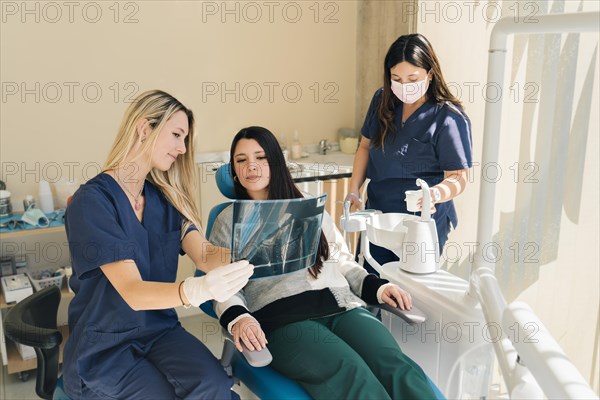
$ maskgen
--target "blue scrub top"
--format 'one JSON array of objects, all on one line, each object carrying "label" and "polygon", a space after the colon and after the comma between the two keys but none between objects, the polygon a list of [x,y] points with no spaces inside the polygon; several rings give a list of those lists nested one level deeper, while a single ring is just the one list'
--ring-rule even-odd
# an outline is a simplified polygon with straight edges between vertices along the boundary
[{"label": "blue scrub top", "polygon": [[138,220],[126,194],[110,175],[102,173],[82,185],[72,198],[65,215],[65,224],[71,257],[73,273],[69,283],[76,294],[69,306],[69,322],[71,333],[65,346],[63,372],[69,393],[81,393],[81,384],[95,380],[103,385],[115,385],[134,365],[136,356],[143,355],[160,335],[179,324],[175,309],[134,311],[121,297],[99,268],[105,264],[128,259],[134,260],[144,281],[175,282],[179,255],[184,253],[181,249],[181,234],[182,216],[167,200],[161,192],[148,181],[144,183],[145,206],[142,223]]},{"label": "blue scrub top", "polygon": [[[380,210],[385,213],[392,212],[407,213],[404,191],[417,190],[416,179],[421,178],[431,186],[438,184],[444,179],[444,171],[467,169],[472,166],[472,145],[470,120],[464,113],[451,103],[436,104],[431,98],[417,109],[402,126],[402,102],[394,109],[394,122],[396,129],[394,133],[388,134],[383,148],[376,148],[371,145],[366,176],[371,180],[368,186],[368,207]],[[382,100],[383,89],[378,89],[372,100],[362,130],[362,135],[371,140],[379,133],[378,111]],[[438,226],[438,232],[441,228],[449,230],[449,222],[455,227],[458,223],[453,201],[436,204],[436,212],[433,216]]]}]

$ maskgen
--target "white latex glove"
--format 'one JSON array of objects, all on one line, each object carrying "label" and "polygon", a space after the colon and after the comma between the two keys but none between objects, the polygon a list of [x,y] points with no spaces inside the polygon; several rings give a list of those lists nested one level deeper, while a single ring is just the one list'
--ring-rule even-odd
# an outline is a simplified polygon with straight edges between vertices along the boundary
[{"label": "white latex glove", "polygon": [[197,307],[206,301],[214,299],[219,302],[226,301],[245,286],[253,272],[254,266],[245,260],[218,267],[212,270],[202,277],[189,277],[182,283],[184,293],[191,305]]},{"label": "white latex glove", "polygon": [[350,202],[351,204],[351,209],[354,210],[362,210],[363,208],[363,202],[360,198],[358,194],[355,192],[351,192],[346,195],[344,202]]}]

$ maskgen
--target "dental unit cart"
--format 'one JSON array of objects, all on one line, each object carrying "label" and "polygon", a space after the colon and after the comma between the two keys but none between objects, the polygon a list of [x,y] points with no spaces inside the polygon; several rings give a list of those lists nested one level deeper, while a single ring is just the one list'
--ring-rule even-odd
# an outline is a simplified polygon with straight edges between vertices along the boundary
[{"label": "dental unit cart", "polygon": [[[420,316],[419,322],[410,324],[386,312],[382,312],[382,322],[386,325],[405,353],[415,360],[438,386],[447,398],[486,398],[488,394],[494,358],[492,346],[487,339],[489,335],[485,319],[477,300],[468,296],[469,282],[439,269],[439,255],[437,233],[434,220],[430,218],[430,194],[428,185],[420,179],[416,182],[423,192],[423,211],[421,216],[397,213],[383,214],[373,209],[349,213],[350,204],[346,202],[340,224],[345,232],[361,232],[361,256],[386,279],[411,293],[413,300],[412,313]],[[399,257],[400,261],[387,263],[382,266],[370,255],[369,243],[390,249]]]}]

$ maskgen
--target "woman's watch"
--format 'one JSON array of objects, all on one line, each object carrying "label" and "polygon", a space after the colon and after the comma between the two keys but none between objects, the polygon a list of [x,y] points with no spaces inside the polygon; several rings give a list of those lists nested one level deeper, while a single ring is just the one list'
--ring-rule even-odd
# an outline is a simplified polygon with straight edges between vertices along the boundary
[{"label": "woman's watch", "polygon": [[434,201],[434,203],[438,203],[441,199],[441,194],[440,190],[436,187],[432,187],[431,190],[432,198]]}]

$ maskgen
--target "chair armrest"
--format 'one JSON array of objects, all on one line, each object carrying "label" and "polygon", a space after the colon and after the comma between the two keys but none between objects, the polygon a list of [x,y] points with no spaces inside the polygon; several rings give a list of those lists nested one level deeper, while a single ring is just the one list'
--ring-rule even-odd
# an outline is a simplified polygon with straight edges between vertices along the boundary
[{"label": "chair armrest", "polygon": [[6,336],[15,342],[20,344],[42,349],[51,349],[59,346],[62,341],[62,334],[56,329],[49,329],[37,327],[24,323],[18,324],[11,320],[5,320],[4,323],[5,332]]},{"label": "chair armrest", "polygon": [[[266,366],[272,362],[272,356],[270,352],[266,347],[259,351],[249,351],[242,341],[241,345],[243,349],[243,355],[251,366],[256,367],[262,367]],[[234,339],[230,333],[223,329],[223,334],[225,338],[225,341],[229,341],[233,347],[235,351],[239,351],[235,348]],[[221,363],[224,365],[229,365],[230,360],[223,360],[222,358]]]},{"label": "chair armrest", "polygon": [[401,318],[405,321],[410,324],[418,324],[426,321],[427,317],[425,313],[413,305],[412,310],[402,310],[396,307],[393,307],[386,303],[381,304],[369,305],[389,312]]},{"label": "chair armrest", "polygon": [[41,349],[51,349],[59,346],[62,341],[62,336],[57,327],[56,318],[61,296],[58,287],[54,286],[50,286],[27,297],[8,310],[4,318],[4,327],[6,336],[17,343]]}]

